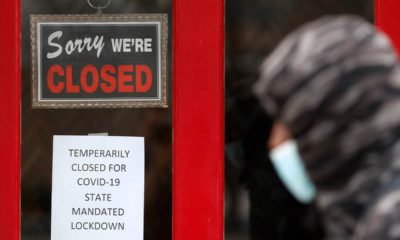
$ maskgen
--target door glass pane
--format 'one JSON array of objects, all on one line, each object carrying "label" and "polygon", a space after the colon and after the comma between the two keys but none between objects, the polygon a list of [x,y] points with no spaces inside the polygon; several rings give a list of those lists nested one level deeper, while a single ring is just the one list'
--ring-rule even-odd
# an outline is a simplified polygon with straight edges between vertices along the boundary
[{"label": "door glass pane", "polygon": [[[110,136],[129,136],[144,137],[145,145],[144,239],[148,240],[171,239],[172,223],[171,205],[172,201],[172,181],[171,177],[172,155],[172,104],[168,93],[168,108],[155,107],[123,108],[90,108],[58,109],[32,108],[32,68],[30,28],[30,15],[41,15],[54,14],[58,15],[77,14],[87,14],[94,15],[97,11],[92,9],[86,1],[42,0],[22,0],[22,121],[21,200],[22,204],[21,217],[21,240],[41,240],[50,239],[51,224],[53,135],[87,135],[91,133],[106,133]],[[172,33],[171,14],[171,0],[112,0],[109,6],[103,10],[105,14],[168,14],[168,30]],[[167,92],[171,90],[171,64],[167,64]],[[171,61],[171,34],[169,34],[167,62]],[[102,0],[92,0],[93,5],[100,5],[108,2]]]},{"label": "door glass pane", "polygon": [[345,13],[359,15],[373,22],[374,0],[357,1],[289,0],[254,1],[242,0],[226,0],[226,7],[226,122],[225,207],[225,235],[227,240],[268,239],[290,240],[295,239],[323,239],[322,225],[316,207],[312,205],[303,205],[296,201],[285,188],[276,174],[268,156],[267,142],[273,122],[272,118],[266,114],[252,93],[252,86],[258,80],[261,64],[271,51],[291,32],[305,23],[324,15]]}]

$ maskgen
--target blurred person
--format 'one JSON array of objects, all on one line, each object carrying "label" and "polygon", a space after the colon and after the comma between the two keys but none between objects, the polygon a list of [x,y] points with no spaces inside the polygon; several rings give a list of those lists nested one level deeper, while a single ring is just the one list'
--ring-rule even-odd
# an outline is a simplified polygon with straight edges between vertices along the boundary
[{"label": "blurred person", "polygon": [[275,169],[290,192],[301,202],[308,203],[315,200],[323,218],[327,239],[351,239],[358,240],[375,239],[379,240],[400,239],[400,73],[397,56],[390,42],[385,35],[375,30],[374,26],[359,18],[352,16],[328,16],[308,24],[295,31],[286,38],[262,65],[260,79],[254,86],[254,91],[266,111],[276,119],[269,140],[270,156]]},{"label": "blurred person", "polygon": [[[274,0],[270,1],[258,0],[228,0],[226,5],[226,138],[227,160],[225,166],[226,189],[227,193],[226,225],[226,235],[227,239],[243,228],[251,240],[266,239],[282,240],[301,239],[322,239],[323,233],[318,214],[314,204],[306,205],[297,202],[283,186],[276,175],[269,159],[265,143],[268,137],[272,123],[270,119],[258,105],[251,93],[251,87],[259,77],[258,70],[263,60],[288,33],[305,23],[327,14],[353,14],[360,15],[372,22],[374,18],[374,0],[355,0],[351,1],[341,0]],[[243,193],[244,187],[249,198],[249,216],[246,215],[248,222],[240,221],[232,221],[235,217],[234,213],[243,208],[242,196],[234,192]],[[238,195],[239,201],[228,201]]]},{"label": "blurred person", "polygon": [[[240,118],[242,123],[241,126],[246,126],[240,136],[240,141],[226,144],[226,156],[229,161],[226,161],[226,189],[228,192],[227,196],[230,199],[226,213],[226,219],[227,239],[234,235],[245,236],[243,229],[248,227],[249,237],[242,239],[261,240],[267,239],[280,240],[295,240],[300,239],[315,240],[319,240],[323,234],[322,228],[319,222],[319,217],[314,205],[303,204],[296,201],[284,187],[275,173],[268,157],[268,152],[265,145],[272,126],[272,121],[252,99],[244,104],[247,108],[249,113],[246,119]],[[239,181],[244,186],[247,191],[250,205],[249,210],[248,223],[238,222],[232,214],[236,213],[241,207],[242,202],[238,201],[233,202],[233,195],[239,186],[234,180]],[[239,129],[237,128],[232,128],[232,121],[227,124],[226,128],[230,135]],[[230,119],[234,118],[234,116],[229,115]],[[238,114],[237,119],[242,115]]]}]

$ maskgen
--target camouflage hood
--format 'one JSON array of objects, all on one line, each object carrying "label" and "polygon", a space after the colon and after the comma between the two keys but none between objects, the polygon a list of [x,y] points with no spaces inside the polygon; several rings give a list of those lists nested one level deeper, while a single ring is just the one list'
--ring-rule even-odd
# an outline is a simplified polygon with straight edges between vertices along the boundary
[{"label": "camouflage hood", "polygon": [[267,112],[287,125],[298,143],[301,154],[311,178],[319,190],[318,204],[325,216],[328,234],[333,239],[350,239],[357,231],[359,235],[366,234],[365,225],[360,224],[368,213],[369,205],[384,195],[384,189],[398,178],[400,166],[398,159],[400,155],[400,74],[397,57],[390,42],[385,35],[376,31],[373,25],[359,18],[351,16],[328,16],[306,25],[288,36],[263,64],[261,70],[261,77],[254,87],[254,91]]}]

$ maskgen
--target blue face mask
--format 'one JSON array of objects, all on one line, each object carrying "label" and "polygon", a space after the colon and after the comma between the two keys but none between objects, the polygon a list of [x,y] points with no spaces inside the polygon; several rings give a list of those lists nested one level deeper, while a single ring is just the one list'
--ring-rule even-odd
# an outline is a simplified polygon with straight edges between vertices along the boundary
[{"label": "blue face mask", "polygon": [[299,154],[298,148],[296,142],[292,140],[285,141],[286,142],[271,150],[269,155],[273,165],[279,177],[286,187],[297,200],[303,203],[310,203],[315,199],[316,195],[316,188],[310,179],[307,173],[302,160]]}]

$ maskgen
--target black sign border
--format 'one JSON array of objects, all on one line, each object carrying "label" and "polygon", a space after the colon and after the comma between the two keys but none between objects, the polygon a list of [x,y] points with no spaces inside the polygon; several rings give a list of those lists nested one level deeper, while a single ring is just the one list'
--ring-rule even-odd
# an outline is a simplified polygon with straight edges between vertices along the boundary
[{"label": "black sign border", "polygon": [[[32,107],[35,108],[64,109],[73,108],[168,108],[168,76],[167,72],[168,64],[167,56],[168,52],[168,14],[104,14],[98,15],[92,14],[94,15],[31,15],[31,42],[32,76]],[[38,50],[37,27],[39,23],[51,23],[74,22],[80,23],[89,21],[92,22],[150,22],[160,22],[161,58],[161,73],[160,80],[161,84],[160,95],[160,100],[155,101],[141,100],[123,100],[107,101],[107,99],[102,101],[96,100],[78,100],[74,101],[52,100],[41,101],[39,98],[40,94],[38,86],[38,72],[39,64],[37,60]]]}]

